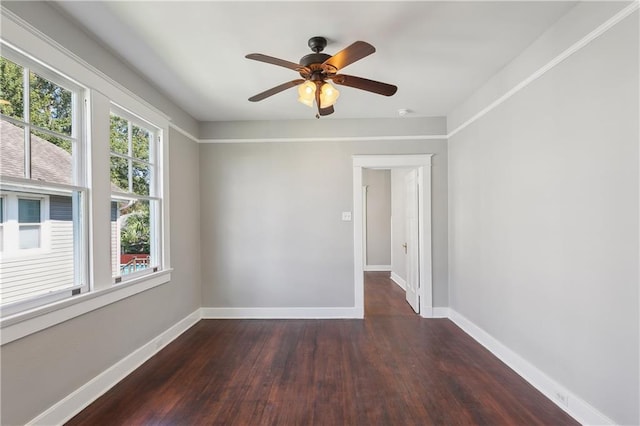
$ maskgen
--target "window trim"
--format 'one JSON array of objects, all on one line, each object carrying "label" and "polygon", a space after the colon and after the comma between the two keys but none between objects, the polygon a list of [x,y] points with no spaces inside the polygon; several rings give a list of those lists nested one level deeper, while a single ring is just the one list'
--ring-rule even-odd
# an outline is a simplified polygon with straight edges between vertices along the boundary
[{"label": "window trim", "polygon": [[172,269],[166,269],[149,276],[140,277],[110,288],[84,293],[73,297],[8,316],[1,320],[2,330],[0,334],[0,346],[66,321],[159,286],[166,283],[170,282]]},{"label": "window trim", "polygon": [[[0,36],[0,46],[11,48],[43,67],[51,69],[85,89],[84,95],[77,100],[83,103],[82,112],[84,119],[81,128],[76,126],[79,136],[86,138],[86,151],[81,153],[87,159],[84,165],[88,181],[78,183],[90,188],[84,210],[86,243],[82,253],[92,253],[86,260],[89,265],[88,277],[91,291],[57,302],[0,319],[0,344],[2,345],[124,299],[171,281],[170,245],[169,176],[168,138],[170,117],[56,42],[11,12],[3,8],[0,17],[3,30]],[[104,147],[93,141],[104,137],[104,128],[96,119],[96,113],[109,111],[111,103],[127,111],[135,111],[138,116],[143,117],[159,129],[158,176],[162,196],[161,207],[162,250],[160,254],[164,270],[115,286],[110,283],[110,258],[104,259],[109,250],[104,231],[97,226],[96,221],[108,222],[110,215],[109,207],[108,148],[106,153],[102,151]],[[104,166],[98,160],[106,158],[106,181],[97,179]],[[105,272],[109,273],[106,281],[103,276]],[[108,123],[106,129],[106,140],[108,140]]]},{"label": "window trim", "polygon": [[[6,215],[4,224],[4,232],[15,238],[7,238],[16,243],[11,246],[4,244],[3,249],[3,259],[13,260],[25,257],[46,254],[51,251],[51,240],[49,234],[50,228],[47,223],[49,219],[49,195],[44,193],[36,192],[30,193],[23,190],[3,194]],[[19,208],[20,200],[36,200],[40,201],[40,223],[19,223]],[[40,242],[39,247],[27,249],[20,248],[20,230],[21,226],[30,226],[37,225],[40,227]]]},{"label": "window trim", "polygon": [[[161,153],[165,147],[162,139],[163,132],[162,128],[127,110],[111,102],[110,117],[115,116],[128,121],[128,154],[124,155],[113,151],[109,142],[109,163],[113,157],[128,159],[129,175],[128,187],[132,191],[131,164],[136,161],[148,165],[151,171],[148,191],[149,195],[143,195],[132,192],[126,192],[111,190],[110,201],[119,200],[125,200],[148,201],[151,225],[150,230],[150,256],[154,261],[154,265],[149,267],[148,270],[136,271],[132,273],[112,275],[113,284],[118,285],[131,280],[161,271],[166,267],[164,263],[164,239],[166,230],[163,225],[164,209],[164,185],[165,180],[162,174]],[[132,125],[141,128],[150,132],[147,161],[133,156],[132,147]],[[118,246],[121,240],[118,238]],[[152,215],[156,218],[151,220]]]},{"label": "window trim", "polygon": [[4,194],[0,194],[0,256],[5,257],[5,251],[4,247],[5,245],[4,241],[5,231],[6,211],[7,200]]}]

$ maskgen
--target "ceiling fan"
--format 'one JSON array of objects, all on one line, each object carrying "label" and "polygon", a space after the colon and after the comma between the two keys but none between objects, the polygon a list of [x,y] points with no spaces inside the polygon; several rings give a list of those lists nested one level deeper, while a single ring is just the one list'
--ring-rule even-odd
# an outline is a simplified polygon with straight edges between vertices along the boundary
[{"label": "ceiling fan", "polygon": [[339,91],[326,80],[330,80],[335,84],[359,89],[386,96],[391,96],[397,92],[397,86],[359,77],[337,73],[343,68],[375,52],[375,47],[363,41],[357,41],[336,54],[332,56],[322,52],[327,44],[327,40],[323,37],[316,36],[309,39],[308,45],[314,53],[305,55],[296,63],[257,53],[247,54],[246,58],[288,68],[298,72],[302,78],[293,80],[274,87],[249,98],[250,102],[256,102],[293,87],[298,86],[299,101],[307,106],[312,107],[315,100],[318,110],[316,118],[334,113],[334,105],[339,95]]}]

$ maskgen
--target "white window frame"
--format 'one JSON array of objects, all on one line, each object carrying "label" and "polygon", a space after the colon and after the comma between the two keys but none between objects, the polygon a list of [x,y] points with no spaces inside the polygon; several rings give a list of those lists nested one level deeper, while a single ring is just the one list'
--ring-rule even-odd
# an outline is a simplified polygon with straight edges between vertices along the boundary
[{"label": "white window frame", "polygon": [[[150,231],[150,256],[155,263],[146,269],[126,274],[112,275],[114,284],[119,284],[138,277],[154,273],[163,269],[162,258],[162,219],[162,179],[160,175],[161,168],[158,160],[160,156],[162,139],[162,130],[155,125],[125,110],[117,105],[111,104],[110,113],[128,121],[129,130],[128,135],[128,154],[124,155],[110,150],[109,163],[112,157],[125,158],[131,166],[133,160],[151,167],[151,173],[149,185],[149,195],[141,195],[133,193],[132,184],[131,168],[129,168],[129,192],[111,191],[111,201],[122,201],[126,200],[149,201],[150,205],[150,219],[151,224]],[[147,161],[134,157],[132,151],[132,125],[142,128],[150,132],[151,136],[149,143],[149,157]],[[117,241],[118,247],[122,243],[118,235]]]},{"label": "white window frame", "polygon": [[[4,230],[5,238],[3,255],[3,259],[10,259],[35,256],[48,253],[51,247],[50,229],[49,222],[49,196],[45,194],[25,192],[12,192],[2,192],[4,212]],[[20,248],[20,226],[32,225],[25,223],[19,223],[19,200],[22,199],[36,200],[40,201],[40,235],[40,244],[38,248],[24,249]]]},{"label": "white window frame", "polygon": [[[88,258],[90,291],[79,295],[5,317],[0,320],[0,341],[2,345],[169,282],[171,278],[169,218],[168,163],[168,147],[169,117],[164,114],[112,80],[33,28],[27,25],[18,17],[3,10],[0,17],[3,30],[0,39],[1,48],[9,47],[43,67],[52,69],[86,89],[84,93],[84,110],[86,126],[81,129],[87,142],[87,155],[89,161],[79,166],[86,167],[89,191],[83,195],[87,196],[88,208],[81,213],[89,224],[83,241],[88,242],[82,253],[92,253]],[[109,169],[109,111],[112,103],[159,127],[160,147],[158,154],[158,183],[162,196],[160,206],[162,210],[160,228],[162,249],[159,255],[163,270],[130,280],[114,287],[111,277],[111,259],[109,255],[110,188]]]},{"label": "white window frame", "polygon": [[[50,207],[49,196],[58,193],[65,195],[80,193],[86,199],[87,187],[86,166],[86,135],[84,131],[83,96],[86,88],[19,50],[3,44],[1,56],[23,68],[23,118],[16,118],[2,115],[3,121],[22,127],[24,138],[24,176],[18,177],[3,176],[0,186],[5,202],[5,222],[3,226],[3,244],[2,261],[18,261],[45,255],[51,252],[51,225],[49,214]],[[87,249],[88,201],[84,201],[80,208],[81,212],[73,218],[74,236],[74,270],[73,281],[67,288],[52,290],[44,294],[35,294],[26,299],[0,305],[0,315],[3,319],[19,316],[25,312],[30,312],[89,290]],[[48,81],[71,92],[71,134],[69,135],[42,128],[32,123],[30,115],[30,89],[31,85],[29,77],[31,72]],[[69,141],[72,147],[71,154],[72,162],[71,178],[73,185],[31,179],[32,173],[31,152],[33,131],[52,135]],[[39,247],[24,249],[20,248],[20,228],[29,225],[19,223],[19,199],[32,199],[40,201],[40,240]]]},{"label": "white window frame", "polygon": [[7,201],[4,195],[0,193],[0,232],[0,256],[4,256],[4,250],[5,244],[4,242],[5,228],[4,224],[6,220],[6,209]]}]

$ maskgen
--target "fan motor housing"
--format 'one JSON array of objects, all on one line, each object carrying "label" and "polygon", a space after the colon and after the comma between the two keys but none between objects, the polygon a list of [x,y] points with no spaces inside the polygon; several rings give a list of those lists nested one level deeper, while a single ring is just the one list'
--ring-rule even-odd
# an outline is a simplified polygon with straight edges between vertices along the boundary
[{"label": "fan motor housing", "polygon": [[300,59],[300,65],[307,67],[309,67],[313,64],[321,64],[332,56],[324,53],[312,53],[304,56]]}]

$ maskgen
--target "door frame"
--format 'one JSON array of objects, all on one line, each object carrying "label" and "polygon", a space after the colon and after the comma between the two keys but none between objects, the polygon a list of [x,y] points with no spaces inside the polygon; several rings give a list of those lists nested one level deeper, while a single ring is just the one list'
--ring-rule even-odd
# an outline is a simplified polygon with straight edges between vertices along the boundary
[{"label": "door frame", "polygon": [[354,233],[353,237],[354,251],[354,306],[358,317],[364,318],[364,273],[363,218],[364,210],[362,193],[363,169],[370,168],[416,168],[418,172],[418,182],[420,189],[418,195],[419,217],[419,264],[420,274],[419,278],[420,312],[421,317],[429,318],[433,317],[432,276],[432,253],[431,204],[431,161],[433,154],[415,154],[413,155],[353,155],[353,204]]}]

